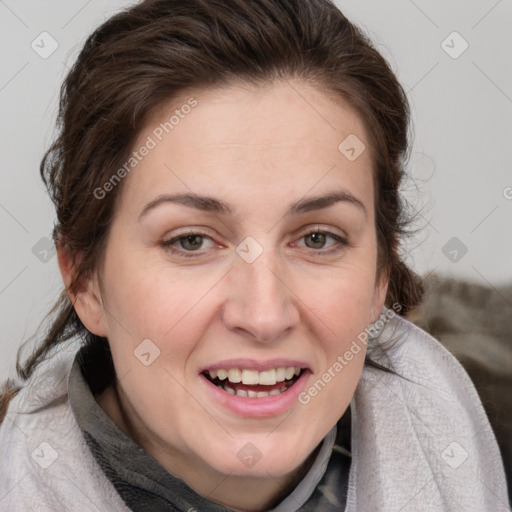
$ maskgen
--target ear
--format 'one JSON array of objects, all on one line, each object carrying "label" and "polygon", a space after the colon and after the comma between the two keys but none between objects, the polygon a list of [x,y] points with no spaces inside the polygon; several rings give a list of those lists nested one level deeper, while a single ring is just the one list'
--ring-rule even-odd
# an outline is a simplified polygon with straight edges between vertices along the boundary
[{"label": "ear", "polygon": [[[84,325],[89,331],[99,336],[107,337],[108,331],[103,306],[103,302],[100,291],[97,273],[90,277],[83,277],[76,292],[70,292],[70,286],[76,271],[73,255],[68,249],[58,245],[57,252],[59,269],[70,300],[72,303],[77,314]],[[81,255],[80,252],[76,257],[76,262],[80,261]]]},{"label": "ear", "polygon": [[377,277],[374,292],[370,314],[370,323],[374,323],[378,318],[382,311],[386,298],[389,282],[389,275],[383,271],[380,276]]}]

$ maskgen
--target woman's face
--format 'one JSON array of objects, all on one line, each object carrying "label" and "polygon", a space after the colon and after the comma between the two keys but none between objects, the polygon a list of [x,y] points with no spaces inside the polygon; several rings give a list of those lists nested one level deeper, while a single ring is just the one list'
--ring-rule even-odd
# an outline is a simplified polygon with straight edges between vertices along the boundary
[{"label": "woman's face", "polygon": [[148,122],[133,148],[141,159],[127,174],[110,231],[102,274],[102,288],[94,288],[102,303],[102,314],[87,324],[95,333],[108,337],[116,370],[121,425],[162,465],[197,489],[200,476],[218,485],[224,477],[286,480],[302,464],[346,410],[359,379],[365,356],[364,344],[356,352],[353,342],[381,312],[387,283],[376,280],[377,256],[371,158],[363,123],[353,110],[307,85],[292,81],[258,88],[240,85],[192,93],[158,111]]}]

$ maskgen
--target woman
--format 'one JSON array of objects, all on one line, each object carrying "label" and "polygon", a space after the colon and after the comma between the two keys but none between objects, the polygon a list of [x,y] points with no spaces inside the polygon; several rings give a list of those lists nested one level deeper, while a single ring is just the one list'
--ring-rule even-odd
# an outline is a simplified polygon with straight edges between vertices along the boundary
[{"label": "woman", "polygon": [[398,192],[407,145],[408,108],[406,98],[392,71],[363,35],[327,0],[257,0],[189,1],[151,0],[114,16],[92,34],[65,81],[61,95],[60,134],[42,162],[41,172],[58,212],[54,235],[65,290],[56,305],[54,322],[36,353],[20,369],[23,387],[8,387],[4,395],[7,412],[0,431],[2,458],[1,510],[275,510],[507,510],[507,501],[502,464],[492,431],[471,382],[457,362],[432,338],[399,317],[420,301],[421,283],[399,257],[398,248],[405,221]]}]

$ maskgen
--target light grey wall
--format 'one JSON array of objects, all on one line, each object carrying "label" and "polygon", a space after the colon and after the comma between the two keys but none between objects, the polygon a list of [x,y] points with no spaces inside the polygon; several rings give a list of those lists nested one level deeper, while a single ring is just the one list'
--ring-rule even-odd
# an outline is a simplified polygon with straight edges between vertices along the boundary
[{"label": "light grey wall", "polygon": [[[508,0],[450,1],[426,0],[350,0],[337,2],[349,19],[364,25],[381,52],[388,58],[407,92],[412,105],[415,139],[409,170],[414,179],[407,182],[406,192],[418,214],[420,233],[404,248],[416,269],[423,274],[433,270],[487,284],[495,285],[512,279],[512,70],[510,52],[512,45],[512,2]],[[46,248],[53,226],[54,212],[39,177],[38,166],[44,151],[52,139],[60,83],[87,35],[99,24],[118,9],[133,2],[119,0],[46,0],[0,0],[0,117],[2,125],[0,179],[0,319],[2,331],[0,339],[0,381],[12,370],[16,351],[21,342],[31,335],[52,304],[62,284],[54,254]]]}]

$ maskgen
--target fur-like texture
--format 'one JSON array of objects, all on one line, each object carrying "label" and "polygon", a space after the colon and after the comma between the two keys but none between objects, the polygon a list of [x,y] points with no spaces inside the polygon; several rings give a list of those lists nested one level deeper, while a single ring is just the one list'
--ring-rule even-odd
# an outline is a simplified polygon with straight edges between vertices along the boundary
[{"label": "fur-like texture", "polygon": [[479,394],[496,436],[502,455],[506,471],[509,494],[512,490],[512,284],[496,287],[481,285],[433,274],[425,280],[426,292],[423,304],[408,315],[408,319],[429,333],[443,344],[461,363],[471,377]]}]

